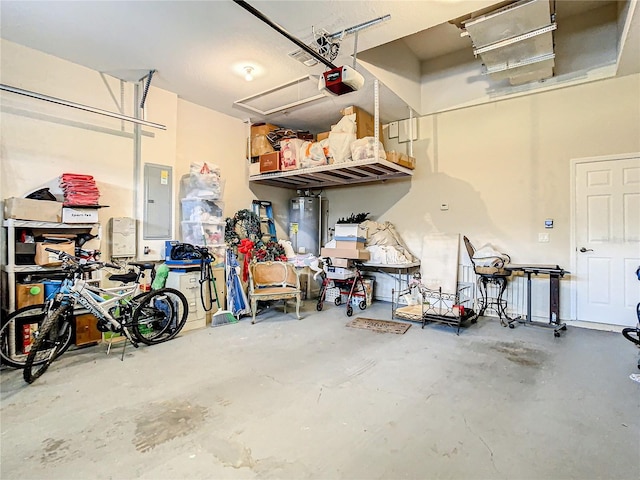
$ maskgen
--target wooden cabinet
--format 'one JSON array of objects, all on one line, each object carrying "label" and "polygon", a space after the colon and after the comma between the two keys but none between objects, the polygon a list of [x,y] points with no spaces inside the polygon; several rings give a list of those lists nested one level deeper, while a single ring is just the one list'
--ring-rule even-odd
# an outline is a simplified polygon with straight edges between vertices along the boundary
[{"label": "wooden cabinet", "polygon": [[77,315],[75,321],[75,345],[81,346],[96,343],[102,341],[102,333],[97,328],[97,318],[93,315],[88,313],[86,314]]}]

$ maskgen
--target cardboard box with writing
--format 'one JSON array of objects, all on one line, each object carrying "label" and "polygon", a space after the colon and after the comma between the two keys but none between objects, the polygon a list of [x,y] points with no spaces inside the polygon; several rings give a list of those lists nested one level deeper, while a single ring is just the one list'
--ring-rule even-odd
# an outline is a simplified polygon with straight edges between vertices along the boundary
[{"label": "cardboard box with writing", "polygon": [[96,223],[99,219],[98,214],[98,210],[95,208],[78,208],[62,207],[62,223]]}]

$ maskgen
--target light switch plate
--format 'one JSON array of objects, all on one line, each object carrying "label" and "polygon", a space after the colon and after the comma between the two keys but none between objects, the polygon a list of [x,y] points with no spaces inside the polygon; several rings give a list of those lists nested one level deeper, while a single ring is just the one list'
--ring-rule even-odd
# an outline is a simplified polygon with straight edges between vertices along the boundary
[{"label": "light switch plate", "polygon": [[538,242],[541,243],[547,243],[551,240],[550,239],[549,233],[539,233],[538,236]]}]

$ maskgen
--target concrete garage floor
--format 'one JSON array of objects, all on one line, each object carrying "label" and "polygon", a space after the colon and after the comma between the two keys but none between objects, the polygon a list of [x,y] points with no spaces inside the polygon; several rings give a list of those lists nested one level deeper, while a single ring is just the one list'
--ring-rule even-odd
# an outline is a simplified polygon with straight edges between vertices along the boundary
[{"label": "concrete garage floor", "polygon": [[[638,350],[619,334],[571,328],[557,340],[550,330],[532,327],[502,328],[496,318],[483,318],[458,336],[448,327],[429,325],[423,330],[415,323],[405,335],[383,334],[345,327],[345,309],[329,305],[317,314],[314,302],[306,302],[302,322],[276,308],[266,311],[255,326],[246,319],[237,324],[188,332],[164,345],[128,350],[122,363],[119,350],[106,357],[104,345],[67,353],[30,387],[23,382],[20,370],[1,371],[1,479],[307,479],[429,479],[433,478],[498,479],[640,479],[640,385],[628,379],[636,369]],[[390,304],[378,303],[356,315],[389,320]]]}]

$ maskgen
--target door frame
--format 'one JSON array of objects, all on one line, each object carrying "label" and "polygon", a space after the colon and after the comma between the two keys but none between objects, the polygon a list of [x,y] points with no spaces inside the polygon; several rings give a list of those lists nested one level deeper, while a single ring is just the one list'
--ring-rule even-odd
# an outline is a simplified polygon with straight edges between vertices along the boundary
[{"label": "door frame", "polygon": [[591,157],[575,158],[570,160],[570,246],[570,271],[575,273],[571,275],[570,302],[570,317],[572,322],[579,326],[583,326],[594,329],[601,329],[618,331],[624,328],[613,325],[590,322],[584,322],[577,319],[577,266],[578,256],[576,238],[576,210],[577,206],[576,201],[576,192],[577,164],[623,160],[640,157],[640,152],[631,152],[629,153],[608,155]]}]

